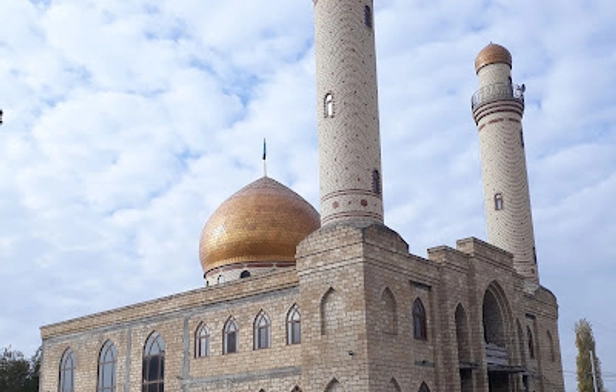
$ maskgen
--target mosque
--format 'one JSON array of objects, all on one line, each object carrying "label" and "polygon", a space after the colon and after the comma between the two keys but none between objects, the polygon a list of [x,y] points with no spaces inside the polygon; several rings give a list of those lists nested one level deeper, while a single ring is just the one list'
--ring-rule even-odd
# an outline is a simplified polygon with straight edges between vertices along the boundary
[{"label": "mosque", "polygon": [[409,253],[407,242],[384,224],[375,48],[372,0],[314,0],[320,187],[320,214],[298,194],[270,177],[263,177],[242,188],[223,203],[208,220],[201,235],[199,250],[205,281],[203,288],[41,327],[43,349],[41,392],[160,392],[165,391],[200,392],[227,391],[243,392],[438,391],[447,392],[564,391],[557,319],[558,309],[556,297],[539,282],[523,138],[524,89],[511,80],[512,55],[502,46],[491,43],[478,53],[474,67],[480,84],[470,103],[479,136],[488,242],[473,238],[457,240],[456,247],[439,246],[428,249],[427,259]]}]

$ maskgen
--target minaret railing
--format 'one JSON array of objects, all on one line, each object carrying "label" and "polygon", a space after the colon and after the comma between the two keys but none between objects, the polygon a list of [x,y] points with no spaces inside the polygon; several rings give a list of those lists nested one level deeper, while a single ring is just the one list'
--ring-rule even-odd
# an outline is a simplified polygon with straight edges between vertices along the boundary
[{"label": "minaret railing", "polygon": [[525,89],[524,85],[510,84],[500,83],[502,84],[494,84],[482,87],[471,96],[471,108],[473,110],[482,105],[492,102],[502,100],[514,100],[524,104],[524,93]]}]

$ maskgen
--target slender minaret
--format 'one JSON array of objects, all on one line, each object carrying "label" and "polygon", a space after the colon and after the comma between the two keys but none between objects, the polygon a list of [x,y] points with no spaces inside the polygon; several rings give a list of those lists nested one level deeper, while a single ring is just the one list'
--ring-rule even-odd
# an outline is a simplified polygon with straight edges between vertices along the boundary
[{"label": "slender minaret", "polygon": [[473,115],[479,131],[480,147],[488,237],[489,242],[512,253],[514,257],[514,266],[518,273],[524,276],[531,288],[539,283],[532,219],[522,124],[524,108],[524,86],[513,85],[511,77],[512,59],[508,50],[502,46],[491,43],[477,55],[475,66],[479,81],[479,90],[472,96],[472,107]]},{"label": "slender minaret", "polygon": [[315,9],[315,39],[319,149],[321,218],[322,225],[337,223],[351,223],[357,225],[367,225],[373,223],[383,223],[382,187],[375,45],[372,0],[313,0]]}]

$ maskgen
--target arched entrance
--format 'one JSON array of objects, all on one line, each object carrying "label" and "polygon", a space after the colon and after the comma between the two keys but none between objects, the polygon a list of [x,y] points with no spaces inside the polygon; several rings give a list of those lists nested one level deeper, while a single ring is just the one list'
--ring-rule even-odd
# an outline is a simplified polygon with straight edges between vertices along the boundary
[{"label": "arched entrance", "polygon": [[484,295],[482,310],[486,361],[488,370],[489,392],[507,392],[511,390],[511,374],[517,371],[517,366],[510,366],[510,348],[511,314],[506,296],[500,285],[496,282],[492,282],[488,287]]}]

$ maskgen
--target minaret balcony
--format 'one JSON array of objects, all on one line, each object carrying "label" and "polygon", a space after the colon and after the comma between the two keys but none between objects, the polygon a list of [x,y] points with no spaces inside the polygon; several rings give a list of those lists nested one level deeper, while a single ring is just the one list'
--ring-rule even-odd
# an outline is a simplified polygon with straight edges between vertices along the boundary
[{"label": "minaret balcony", "polygon": [[500,84],[494,84],[482,87],[474,93],[471,99],[471,107],[473,111],[477,108],[485,104],[497,101],[508,100],[516,101],[523,105],[524,105],[524,99],[525,85],[508,84],[502,83]]}]

